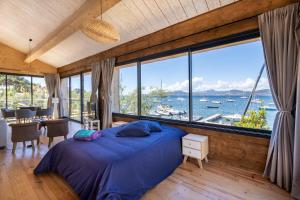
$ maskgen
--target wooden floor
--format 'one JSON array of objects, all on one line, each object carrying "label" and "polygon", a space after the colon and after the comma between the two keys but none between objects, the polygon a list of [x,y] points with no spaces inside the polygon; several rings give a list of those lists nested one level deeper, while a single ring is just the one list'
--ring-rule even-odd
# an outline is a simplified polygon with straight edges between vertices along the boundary
[{"label": "wooden floor", "polygon": [[[257,200],[270,199],[276,199],[280,200],[289,199],[289,194],[262,178],[260,174],[235,168],[211,160],[203,165],[205,169],[201,170],[189,162],[185,165],[178,167],[174,173],[154,188],[146,193],[142,199],[147,200],[170,199],[181,200],[186,199],[190,200],[221,199],[253,199]],[[41,147],[33,152],[31,148],[23,149],[21,142],[14,155],[11,152],[12,145],[10,143],[6,150],[0,150],[0,200],[15,199],[30,200],[43,199],[62,199],[66,200],[71,199],[78,199],[77,196],[63,179],[53,173],[49,174],[45,174],[38,176],[33,175],[33,170],[40,160],[48,150],[47,145],[47,138],[41,137]],[[70,127],[71,132],[68,137],[71,137],[74,132],[80,128],[79,124],[71,122]],[[54,143],[60,142],[63,138],[55,138]]]}]

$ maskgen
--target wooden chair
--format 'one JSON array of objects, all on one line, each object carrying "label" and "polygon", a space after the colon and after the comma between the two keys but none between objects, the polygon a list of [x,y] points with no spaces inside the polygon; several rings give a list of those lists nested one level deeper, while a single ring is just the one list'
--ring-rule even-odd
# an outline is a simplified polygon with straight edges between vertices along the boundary
[{"label": "wooden chair", "polygon": [[47,137],[49,138],[49,142],[48,146],[50,149],[54,137],[63,136],[66,141],[68,133],[69,132],[68,119],[57,119],[59,120],[54,120],[44,121],[44,123],[47,128]]},{"label": "wooden chair", "polygon": [[37,144],[39,147],[40,141],[40,136],[41,132],[42,131],[38,130],[38,123],[36,122],[32,122],[30,123],[26,123],[12,124],[8,125],[11,126],[12,132],[11,136],[11,140],[13,143],[13,147],[12,152],[14,153],[18,142],[23,142],[23,145],[25,149],[25,142],[27,141],[31,141],[32,149],[35,150],[34,141],[35,140],[37,140]]}]

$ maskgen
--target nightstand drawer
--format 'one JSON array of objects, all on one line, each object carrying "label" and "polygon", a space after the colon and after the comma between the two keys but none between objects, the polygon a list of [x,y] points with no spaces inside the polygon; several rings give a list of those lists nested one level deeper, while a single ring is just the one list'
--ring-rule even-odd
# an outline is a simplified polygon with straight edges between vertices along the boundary
[{"label": "nightstand drawer", "polygon": [[201,152],[197,150],[185,147],[183,147],[182,152],[183,150],[183,154],[194,158],[200,159],[201,157]]},{"label": "nightstand drawer", "polygon": [[187,147],[199,150],[201,149],[201,142],[195,141],[184,139],[182,141],[184,147]]}]

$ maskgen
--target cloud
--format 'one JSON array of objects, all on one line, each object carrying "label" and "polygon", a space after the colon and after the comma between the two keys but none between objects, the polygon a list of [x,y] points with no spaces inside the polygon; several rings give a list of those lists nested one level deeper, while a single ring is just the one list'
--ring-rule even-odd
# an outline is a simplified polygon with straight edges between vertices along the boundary
[{"label": "cloud", "polygon": [[[234,89],[246,91],[251,91],[253,88],[256,80],[249,78],[244,79],[246,80],[240,81],[235,81],[231,82],[220,80],[219,80],[214,83],[207,83],[203,77],[195,77],[192,79],[193,87],[193,91],[199,92],[197,91],[216,90],[220,90],[218,91],[225,90],[232,90]],[[164,89],[171,92],[174,91],[183,91],[187,92],[189,84],[188,80],[185,80],[181,82],[177,82],[173,84],[167,85],[163,84],[163,89]],[[269,86],[267,78],[263,77],[262,77],[257,87],[258,90],[262,89],[266,89],[270,87]]]}]

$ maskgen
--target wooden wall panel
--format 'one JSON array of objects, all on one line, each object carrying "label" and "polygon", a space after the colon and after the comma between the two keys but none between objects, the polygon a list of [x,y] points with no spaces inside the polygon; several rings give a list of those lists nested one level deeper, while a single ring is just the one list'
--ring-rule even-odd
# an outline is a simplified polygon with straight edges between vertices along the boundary
[{"label": "wooden wall panel", "polygon": [[0,72],[11,73],[21,74],[38,75],[42,75],[46,73],[57,73],[57,68],[37,60],[33,62],[32,61],[31,67],[28,66],[30,65],[24,62],[26,56],[27,55],[23,53],[6,45],[2,43],[0,43]]},{"label": "wooden wall panel", "polygon": [[[269,143],[269,138],[263,138],[236,134],[210,130],[198,128],[194,128],[183,126],[176,126],[182,129],[189,133],[205,135],[209,136],[209,159],[217,160],[222,162],[233,166],[256,171],[262,173],[265,165]],[[123,117],[117,116],[113,116],[113,121],[131,121],[135,119]]]},{"label": "wooden wall panel", "polygon": [[[78,61],[62,67],[58,69],[59,73],[64,76],[80,72],[80,70],[87,70],[92,62],[109,57],[126,57],[127,54],[131,54],[139,51],[148,52],[153,50],[147,50],[162,45],[168,44],[173,48],[177,48],[177,40],[198,34],[210,34],[211,30],[228,25],[236,23],[241,23],[240,21],[255,17],[264,12],[280,7],[296,2],[298,1],[296,0],[242,0],[211,11],[195,17],[186,21],[181,22],[158,31],[126,43]],[[237,31],[239,27],[235,27]],[[256,23],[256,29],[257,27],[257,21]],[[194,41],[198,43],[200,41]]]}]

